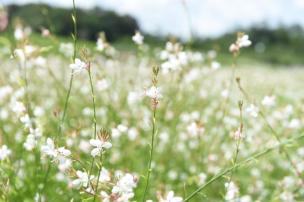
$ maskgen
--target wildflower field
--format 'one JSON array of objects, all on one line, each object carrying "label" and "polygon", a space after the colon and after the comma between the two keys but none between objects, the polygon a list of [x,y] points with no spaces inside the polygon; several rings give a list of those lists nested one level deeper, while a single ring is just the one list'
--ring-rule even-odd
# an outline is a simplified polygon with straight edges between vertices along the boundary
[{"label": "wildflower field", "polygon": [[239,62],[244,51],[251,48],[251,38],[244,33],[238,33],[233,41],[225,47],[231,51],[231,65],[221,65],[218,59],[219,53],[213,50],[203,52],[191,49],[186,42],[169,41],[161,47],[149,47],[140,31],[128,40],[134,45],[127,51],[116,48],[110,44],[102,33],[94,45],[77,39],[77,12],[72,13],[74,31],[71,38],[63,40],[44,29],[41,36],[33,35],[25,25],[18,24],[10,35],[0,36],[0,201],[24,201],[55,202],[59,201],[148,202],[201,202],[205,201],[250,202],[283,202],[304,201],[304,83],[304,67],[274,67],[261,63]]}]

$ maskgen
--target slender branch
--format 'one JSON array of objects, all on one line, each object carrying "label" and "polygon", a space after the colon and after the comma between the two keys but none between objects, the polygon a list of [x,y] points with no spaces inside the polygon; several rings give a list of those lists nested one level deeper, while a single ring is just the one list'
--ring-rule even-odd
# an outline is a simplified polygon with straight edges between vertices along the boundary
[{"label": "slender branch", "polygon": [[155,132],[156,120],[156,107],[154,107],[153,111],[152,126],[153,124],[152,129],[152,133],[151,142],[150,153],[148,167],[147,174],[146,183],[144,191],[143,202],[145,202],[145,200],[147,193],[149,185],[151,172],[152,172],[152,164],[154,149]]},{"label": "slender branch", "polygon": [[[89,63],[88,72],[89,77],[91,92],[92,99],[93,111],[93,115],[94,131],[94,139],[96,139],[97,133],[97,127],[96,110],[96,105],[94,89],[92,80],[91,69],[90,65]],[[90,167],[89,173],[88,177],[89,175],[89,178],[92,172],[94,167],[95,157],[93,157],[92,160]]]},{"label": "slender branch", "polygon": [[93,202],[97,201],[96,200],[97,193],[99,184],[99,180],[102,169],[103,158],[103,154],[101,152],[100,159],[100,167],[98,173],[98,175],[96,185],[94,196]]}]

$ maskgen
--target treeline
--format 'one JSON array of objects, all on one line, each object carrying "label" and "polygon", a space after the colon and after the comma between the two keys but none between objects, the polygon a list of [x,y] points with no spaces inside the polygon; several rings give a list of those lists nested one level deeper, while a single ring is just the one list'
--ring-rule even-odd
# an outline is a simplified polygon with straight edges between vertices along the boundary
[{"label": "treeline", "polygon": [[283,25],[275,27],[271,27],[265,24],[261,24],[259,25],[255,25],[249,28],[239,28],[235,30],[221,36],[214,38],[197,38],[193,40],[192,47],[195,49],[200,49],[203,47],[208,48],[212,47],[218,50],[223,54],[230,54],[228,48],[230,43],[235,40],[237,31],[246,32],[250,37],[253,43],[252,47],[244,52],[242,55],[248,55],[250,58],[274,64],[304,64],[304,59],[303,55],[304,49],[304,30],[302,26],[298,25],[293,25],[289,26]]},{"label": "treeline", "polygon": [[[90,40],[95,40],[99,32],[101,31],[105,32],[106,36],[109,41],[113,41],[122,37],[133,35],[135,31],[139,29],[137,21],[132,17],[128,15],[119,15],[115,12],[102,9],[98,7],[89,10],[77,9],[77,13],[78,33],[80,38]],[[40,32],[41,28],[46,28],[50,29],[52,33],[59,35],[66,36],[70,35],[73,29],[73,25],[71,17],[72,9],[69,9],[54,7],[44,4],[28,4],[24,5],[10,5],[7,7],[9,15],[10,22],[21,21],[25,24],[29,25],[35,31]]]}]

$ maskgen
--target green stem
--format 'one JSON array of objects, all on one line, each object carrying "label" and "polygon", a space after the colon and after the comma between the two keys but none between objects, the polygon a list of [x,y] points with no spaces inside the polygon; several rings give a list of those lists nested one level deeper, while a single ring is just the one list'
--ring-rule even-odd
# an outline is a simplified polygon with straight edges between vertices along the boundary
[{"label": "green stem", "polygon": [[199,193],[209,185],[216,181],[228,173],[235,169],[239,167],[255,160],[271,152],[276,149],[280,148],[297,140],[304,138],[304,134],[301,135],[297,137],[293,138],[292,138],[281,143],[277,145],[263,150],[263,151],[255,153],[251,155],[246,159],[240,162],[229,168],[228,168],[216,175],[206,183],[190,194],[184,201],[185,202],[189,201],[195,196]]},{"label": "green stem", "polygon": [[102,170],[102,166],[103,156],[101,152],[100,161],[100,167],[98,173],[98,175],[96,185],[95,191],[94,198],[93,202],[97,201],[96,200],[98,188],[100,175]]},{"label": "green stem", "polygon": [[[88,72],[90,84],[91,90],[92,101],[93,109],[93,115],[94,131],[94,139],[96,139],[97,133],[97,129],[96,108],[95,96],[94,89],[93,85],[91,71],[90,66],[89,64]],[[92,172],[93,171],[95,158],[93,156],[92,161],[90,166],[89,175],[88,174],[89,178]]]},{"label": "green stem", "polygon": [[[71,92],[73,82],[74,74],[73,70],[72,70],[70,78],[68,91],[67,94],[65,101],[63,113],[61,119],[60,119],[57,133],[55,137],[55,144],[60,134],[61,137],[62,130],[62,126],[64,122],[66,115],[68,107],[69,100]],[[74,63],[76,57],[77,41],[77,14],[76,9],[75,0],[73,0],[73,24],[74,28],[73,39],[74,46],[73,59],[72,57]],[[47,170],[46,175],[45,173],[44,180],[42,186],[41,193],[46,188],[47,182],[48,177],[51,172],[51,163],[49,160],[48,165],[49,163]]]},{"label": "green stem", "polygon": [[146,182],[144,193],[143,200],[141,201],[145,202],[145,200],[147,193],[149,185],[151,172],[152,172],[152,164],[154,149],[155,132],[156,118],[156,105],[153,110],[153,114],[152,125],[153,123],[152,130],[152,134],[151,141],[150,154],[148,166]]}]

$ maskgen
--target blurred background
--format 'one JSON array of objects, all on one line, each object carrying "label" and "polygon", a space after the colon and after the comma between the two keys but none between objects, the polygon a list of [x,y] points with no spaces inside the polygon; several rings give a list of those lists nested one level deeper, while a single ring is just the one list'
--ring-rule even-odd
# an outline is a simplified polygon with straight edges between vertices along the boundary
[{"label": "blurred background", "polygon": [[[303,54],[304,50],[304,0],[184,0],[76,0],[78,11],[78,21],[79,37],[83,40],[95,43],[99,32],[105,32],[107,40],[115,45],[126,49],[133,45],[130,38],[137,29],[145,35],[145,43],[151,46],[164,46],[165,41],[173,38],[182,41],[191,48],[201,50],[215,49],[220,52],[224,64],[226,55],[230,55],[227,48],[235,39],[236,32],[240,31],[248,33],[253,43],[253,47],[244,54],[245,59],[277,65],[299,65],[304,64]],[[1,11],[0,22],[1,35],[10,36],[11,31],[16,24],[21,23],[29,27],[39,35],[45,28],[58,37],[70,37],[72,30],[71,14],[72,10],[72,0],[0,0],[2,6]]]}]

